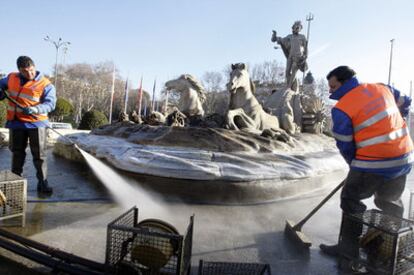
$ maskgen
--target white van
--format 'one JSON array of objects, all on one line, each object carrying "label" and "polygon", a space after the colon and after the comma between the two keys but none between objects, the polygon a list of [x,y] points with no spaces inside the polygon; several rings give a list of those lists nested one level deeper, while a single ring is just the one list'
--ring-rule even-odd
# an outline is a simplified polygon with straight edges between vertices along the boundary
[{"label": "white van", "polygon": [[73,129],[72,125],[69,123],[52,122],[50,122],[50,127],[53,129]]}]

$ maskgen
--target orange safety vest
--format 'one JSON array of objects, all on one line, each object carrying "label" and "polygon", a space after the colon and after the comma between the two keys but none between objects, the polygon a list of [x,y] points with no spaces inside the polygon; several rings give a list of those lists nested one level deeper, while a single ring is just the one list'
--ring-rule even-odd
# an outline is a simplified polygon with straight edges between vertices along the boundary
[{"label": "orange safety vest", "polygon": [[[35,106],[41,104],[40,99],[43,93],[45,87],[50,84],[49,80],[43,76],[38,80],[33,80],[29,81],[22,86],[21,87],[19,73],[11,73],[8,77],[8,90],[9,96],[18,102],[21,106],[26,107]],[[9,100],[7,111],[7,120],[9,121],[18,120],[24,122],[34,122],[41,121],[49,119],[48,118],[47,114],[25,115],[20,108],[10,101]]]},{"label": "orange safety vest", "polygon": [[[356,147],[356,159],[350,165],[365,168],[374,168],[379,167],[380,163],[370,165],[360,161],[381,160],[399,157],[412,151],[413,145],[407,126],[399,111],[393,95],[384,84],[361,84],[344,95],[337,103],[335,107],[346,113],[351,118],[354,131],[350,141],[354,140]],[[381,164],[381,167],[389,167],[398,166],[397,163]]]}]

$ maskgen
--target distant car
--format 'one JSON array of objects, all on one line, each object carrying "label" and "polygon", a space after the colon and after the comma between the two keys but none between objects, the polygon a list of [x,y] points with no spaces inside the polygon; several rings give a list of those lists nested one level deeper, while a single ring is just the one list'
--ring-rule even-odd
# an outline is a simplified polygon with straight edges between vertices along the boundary
[{"label": "distant car", "polygon": [[52,129],[73,129],[72,125],[69,123],[64,123],[54,122],[50,122],[50,125]]}]

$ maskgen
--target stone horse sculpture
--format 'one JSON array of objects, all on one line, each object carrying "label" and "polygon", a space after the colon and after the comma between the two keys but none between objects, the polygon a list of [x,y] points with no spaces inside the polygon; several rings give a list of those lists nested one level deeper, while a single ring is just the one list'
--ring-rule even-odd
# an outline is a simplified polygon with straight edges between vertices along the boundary
[{"label": "stone horse sculpture", "polygon": [[167,90],[173,90],[180,93],[180,99],[178,105],[179,110],[183,113],[188,117],[197,116],[204,117],[204,110],[201,104],[205,101],[206,97],[204,89],[200,82],[193,76],[189,74],[184,74],[176,79],[171,80],[165,83]]},{"label": "stone horse sculpture", "polygon": [[266,134],[286,141],[291,140],[289,136],[282,128],[280,130],[278,118],[265,112],[260,104],[254,95],[255,88],[253,83],[250,79],[245,63],[238,63],[236,64],[232,64],[229,83],[228,81],[227,88],[230,93],[230,97],[229,110],[226,119],[227,128],[235,130],[242,130],[259,134],[263,134],[265,129]]}]

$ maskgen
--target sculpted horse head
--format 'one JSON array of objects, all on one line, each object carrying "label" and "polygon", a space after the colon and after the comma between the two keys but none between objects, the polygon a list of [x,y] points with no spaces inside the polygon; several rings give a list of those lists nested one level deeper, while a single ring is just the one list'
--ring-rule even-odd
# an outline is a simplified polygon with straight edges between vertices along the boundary
[{"label": "sculpted horse head", "polygon": [[181,94],[179,102],[179,109],[184,113],[189,116],[199,115],[204,116],[204,111],[202,105],[206,98],[205,91],[203,87],[199,81],[193,76],[189,74],[184,74],[176,79],[170,80],[165,83],[167,90],[173,90]]},{"label": "sculpted horse head", "polygon": [[[255,91],[255,87],[253,82],[251,80],[248,72],[247,67],[244,63],[237,63],[231,65],[231,69],[232,69],[227,87],[230,93],[230,103],[229,108],[233,109],[245,107],[253,107],[253,105],[257,105],[258,103],[254,95]],[[246,103],[251,106],[246,106]],[[244,110],[248,112],[248,110]]]},{"label": "sculpted horse head", "polygon": [[231,94],[232,94],[236,93],[237,89],[241,88],[241,89],[246,91],[250,90],[254,95],[255,91],[255,87],[254,84],[251,80],[248,72],[247,67],[244,63],[236,63],[231,65],[232,72],[231,70],[229,82],[227,85],[227,88]]}]

